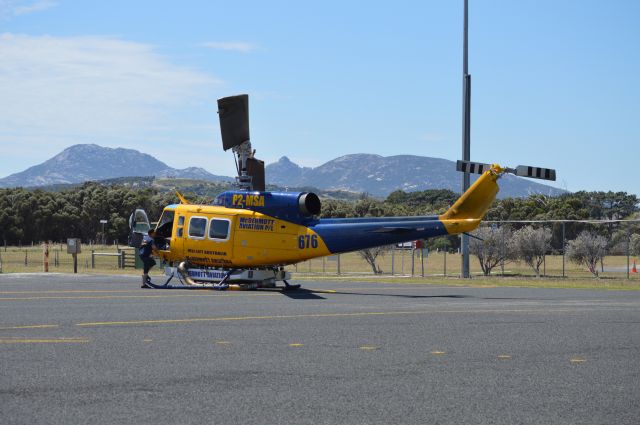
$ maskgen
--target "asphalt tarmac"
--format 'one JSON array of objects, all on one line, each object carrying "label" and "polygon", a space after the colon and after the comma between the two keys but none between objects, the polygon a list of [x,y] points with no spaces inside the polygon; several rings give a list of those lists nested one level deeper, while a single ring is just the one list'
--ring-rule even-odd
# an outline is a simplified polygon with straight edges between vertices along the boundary
[{"label": "asphalt tarmac", "polygon": [[0,424],[176,424],[181,423],[252,424],[640,424],[640,292],[510,288],[473,288],[367,282],[303,282],[303,289],[296,292],[265,291],[229,292],[139,289],[139,279],[130,276],[26,275],[0,275]]}]

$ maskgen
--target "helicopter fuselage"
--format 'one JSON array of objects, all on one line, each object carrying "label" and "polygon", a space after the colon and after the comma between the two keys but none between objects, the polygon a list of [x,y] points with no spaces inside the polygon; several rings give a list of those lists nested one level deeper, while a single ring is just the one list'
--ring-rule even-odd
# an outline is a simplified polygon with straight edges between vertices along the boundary
[{"label": "helicopter fuselage", "polygon": [[168,262],[188,261],[192,265],[221,268],[253,268],[282,266],[324,256],[438,236],[470,231],[476,228],[497,191],[496,175],[487,173],[443,215],[426,216],[370,218],[316,218],[321,205],[316,195],[308,193],[228,191],[218,196],[212,205],[177,204],[166,206],[156,229],[156,238],[162,241],[158,254]]}]

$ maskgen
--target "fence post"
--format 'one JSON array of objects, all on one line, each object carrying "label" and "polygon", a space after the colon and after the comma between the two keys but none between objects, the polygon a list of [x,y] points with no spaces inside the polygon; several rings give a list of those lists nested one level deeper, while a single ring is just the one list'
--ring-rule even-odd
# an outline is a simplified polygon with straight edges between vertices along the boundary
[{"label": "fence post", "polygon": [[446,248],[443,250],[444,254],[444,273],[443,273],[446,278],[447,273],[447,269],[446,268],[447,264],[446,262],[447,250]]},{"label": "fence post", "polygon": [[2,273],[2,256],[0,252],[0,273]]},{"label": "fence post", "polygon": [[322,257],[322,272],[324,276],[326,273],[326,257]]},{"label": "fence post", "polygon": [[411,256],[412,260],[411,267],[411,276],[414,277],[415,273],[415,251],[412,247],[411,252]]},{"label": "fence post", "polygon": [[28,252],[29,251],[25,250],[25,255],[24,264],[26,268],[28,265]]},{"label": "fence post", "polygon": [[48,273],[49,269],[49,244],[48,242],[44,242],[43,247],[43,271]]},{"label": "fence post", "polygon": [[391,262],[392,260],[391,269],[391,275],[394,276],[395,272],[395,252],[396,246],[394,243],[392,246],[392,257]]},{"label": "fence post", "polygon": [[91,268],[94,269],[95,267],[95,250],[91,250]]},{"label": "fence post", "polygon": [[125,267],[126,261],[125,263],[126,255],[126,251],[124,250],[120,250],[121,258],[120,256],[120,261],[121,269],[125,269]]},{"label": "fence post", "polygon": [[504,269],[506,252],[505,236],[505,232],[503,228],[502,230],[502,235],[501,254],[501,273],[502,277],[504,277],[505,271]]},{"label": "fence post", "polygon": [[565,223],[563,220],[562,225],[562,276],[564,279],[565,275],[565,253],[566,249],[565,238]]},{"label": "fence post", "polygon": [[627,279],[630,279],[630,232],[628,226],[627,228],[627,242],[626,247],[627,267]]},{"label": "fence post", "polygon": [[339,276],[341,273],[341,267],[340,258],[340,254],[337,254],[337,272]]}]

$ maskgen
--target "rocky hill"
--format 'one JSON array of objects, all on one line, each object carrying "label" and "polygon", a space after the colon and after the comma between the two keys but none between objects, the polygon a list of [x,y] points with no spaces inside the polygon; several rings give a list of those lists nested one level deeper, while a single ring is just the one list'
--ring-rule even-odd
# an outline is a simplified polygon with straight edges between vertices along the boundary
[{"label": "rocky hill", "polygon": [[147,154],[131,149],[102,147],[94,144],[79,144],[68,148],[52,158],[38,165],[33,166],[24,171],[0,179],[0,187],[36,187],[52,185],[104,180],[127,176],[148,176],[196,179],[210,181],[231,181],[231,177],[217,176],[212,174],[201,168],[192,167],[184,169],[175,169]]},{"label": "rocky hill", "polygon": [[[402,155],[386,157],[370,154],[353,154],[340,157],[314,168],[301,167],[289,160],[286,156],[266,167],[266,182],[282,186],[311,186],[326,190],[345,190],[359,192],[366,192],[377,197],[385,197],[394,190],[400,189],[407,192],[431,189],[447,189],[460,193],[461,175],[455,168],[455,162],[443,159],[409,155]],[[502,178],[499,197],[525,197],[531,194],[559,195],[565,191],[527,179],[507,175]]]},{"label": "rocky hill", "polygon": [[[443,159],[409,155],[402,155],[385,157],[372,154],[353,154],[340,157],[314,168],[298,166],[286,157],[266,166],[266,181],[268,185],[286,188],[316,188],[323,191],[339,191],[355,193],[366,193],[381,198],[398,189],[408,192],[432,189],[446,189],[459,192],[461,176],[455,169],[455,162]],[[235,180],[231,177],[214,175],[201,168],[175,169],[147,154],[131,149],[102,147],[94,144],[73,145],[49,160],[16,174],[0,179],[0,187],[40,187],[82,183],[86,181],[101,181],[126,177],[152,176],[157,178],[184,179],[223,183],[230,183]],[[555,196],[565,191],[530,180],[508,175],[502,179],[499,197],[525,197],[531,194],[538,193]]]}]

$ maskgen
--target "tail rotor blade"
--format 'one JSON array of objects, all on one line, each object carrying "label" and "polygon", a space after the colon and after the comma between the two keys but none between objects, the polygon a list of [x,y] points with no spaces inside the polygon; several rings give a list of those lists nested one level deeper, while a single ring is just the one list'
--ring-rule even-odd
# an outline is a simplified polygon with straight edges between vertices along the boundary
[{"label": "tail rotor blade", "polygon": [[488,164],[475,162],[458,160],[456,164],[456,170],[462,172],[466,172],[478,174],[481,174],[490,169],[492,165]]},{"label": "tail rotor blade", "polygon": [[532,178],[554,181],[556,180],[556,170],[552,169],[520,165],[516,167],[515,174],[516,176]]}]

